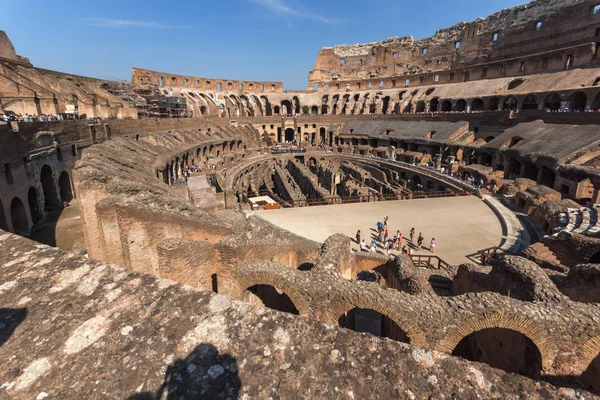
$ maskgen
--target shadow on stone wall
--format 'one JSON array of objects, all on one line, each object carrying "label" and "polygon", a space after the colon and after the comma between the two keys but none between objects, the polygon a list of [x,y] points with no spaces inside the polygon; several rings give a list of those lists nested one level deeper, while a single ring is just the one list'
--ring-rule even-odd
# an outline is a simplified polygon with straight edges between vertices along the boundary
[{"label": "shadow on stone wall", "polygon": [[12,335],[15,330],[25,319],[27,315],[27,309],[25,308],[14,309],[10,308],[0,308],[0,346],[2,346]]},{"label": "shadow on stone wall", "polygon": [[221,354],[211,343],[201,343],[184,359],[178,359],[168,366],[161,386],[154,392],[145,392],[130,396],[127,400],[142,400],[175,399],[181,400],[204,399],[237,399],[241,384],[238,374],[237,360],[229,354]]}]

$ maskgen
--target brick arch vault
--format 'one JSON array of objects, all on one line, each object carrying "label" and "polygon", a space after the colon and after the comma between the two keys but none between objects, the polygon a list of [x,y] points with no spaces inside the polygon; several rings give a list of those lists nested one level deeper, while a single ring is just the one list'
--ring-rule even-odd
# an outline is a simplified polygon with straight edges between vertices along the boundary
[{"label": "brick arch vault", "polygon": [[600,335],[593,337],[589,339],[578,348],[577,353],[579,357],[579,363],[577,368],[576,373],[580,375],[587,369],[595,358],[600,355]]},{"label": "brick arch vault", "polygon": [[249,288],[256,285],[269,285],[278,289],[287,295],[298,311],[300,316],[309,316],[310,312],[309,302],[305,298],[297,287],[290,281],[280,274],[267,271],[253,271],[238,275],[236,289],[229,295],[236,299],[241,299],[243,292]]},{"label": "brick arch vault", "polygon": [[410,317],[404,315],[401,309],[399,313],[394,307],[390,306],[384,301],[375,301],[371,299],[362,298],[361,296],[352,296],[354,297],[351,301],[340,303],[332,307],[328,315],[327,322],[337,324],[337,318],[355,308],[368,309],[375,311],[392,320],[399,328],[403,330],[407,337],[409,338],[410,344],[423,347],[430,347],[424,334],[420,328],[412,321]]},{"label": "brick arch vault", "polygon": [[556,355],[556,349],[549,337],[548,333],[544,325],[530,319],[522,315],[502,312],[497,312],[492,314],[488,314],[481,317],[472,317],[456,323],[456,327],[448,332],[446,336],[442,338],[433,349],[451,354],[461,340],[473,333],[481,331],[485,329],[502,328],[521,333],[533,342],[537,347],[541,355],[542,367],[543,372],[551,369]]}]

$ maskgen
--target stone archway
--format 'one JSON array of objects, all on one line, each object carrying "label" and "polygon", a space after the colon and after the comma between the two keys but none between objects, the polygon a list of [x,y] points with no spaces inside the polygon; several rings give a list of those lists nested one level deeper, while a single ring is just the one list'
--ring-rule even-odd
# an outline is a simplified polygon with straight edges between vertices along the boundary
[{"label": "stone archway", "polygon": [[297,287],[280,275],[271,271],[239,271],[242,273],[238,277],[238,281],[236,286],[233,291],[229,295],[235,299],[242,300],[244,292],[248,289],[258,285],[271,286],[287,296],[297,311],[300,316],[309,316],[309,304]]},{"label": "stone archway", "polygon": [[285,134],[284,138],[286,142],[293,142],[295,139],[295,133],[293,128],[288,128],[285,130]]},{"label": "stone archway", "polygon": [[490,111],[497,111],[499,107],[499,98],[497,97],[493,97],[489,99],[489,103],[488,108]]},{"label": "stone archway", "polygon": [[259,305],[279,311],[299,315],[299,312],[292,300],[285,292],[280,292],[276,287],[271,285],[258,284],[250,287],[243,291],[241,295],[241,300],[251,304]]},{"label": "stone archway", "polygon": [[554,360],[556,349],[549,339],[548,334],[544,327],[540,324],[522,315],[499,312],[493,314],[480,317],[469,318],[462,321],[457,321],[456,328],[449,331],[443,339],[438,342],[434,349],[440,351],[448,353],[452,353],[463,339],[474,333],[488,329],[500,328],[517,332],[523,335],[535,345],[540,355],[541,370],[550,369]]},{"label": "stone archway", "polygon": [[537,378],[541,375],[542,365],[540,352],[536,345],[527,337],[523,334],[514,330],[502,328],[486,328],[481,330],[471,333],[460,341],[453,351],[452,355],[464,358],[470,361],[485,363],[493,367],[512,373],[516,373],[533,378]]},{"label": "stone archway", "polygon": [[10,211],[11,218],[13,226],[14,233],[25,236],[29,234],[29,223],[23,202],[16,196],[11,202]]},{"label": "stone archway", "polygon": [[584,111],[586,107],[587,97],[587,95],[583,92],[579,91],[572,94],[570,98],[570,109],[574,111]]},{"label": "stone archway", "polygon": [[503,110],[513,110],[517,109],[518,105],[518,102],[516,98],[517,97],[511,96],[507,98],[506,98],[503,103]]},{"label": "stone archway", "polygon": [[561,102],[560,95],[557,93],[551,93],[545,98],[544,103],[544,108],[547,109],[554,111],[559,110],[561,107]]},{"label": "stone archway", "polygon": [[37,189],[33,186],[29,188],[28,195],[28,203],[30,211],[31,216],[33,223],[36,223],[42,219],[43,215],[40,208],[39,203]]},{"label": "stone archway", "polygon": [[477,99],[473,99],[471,103],[471,111],[483,111],[484,109],[484,103],[482,99],[480,98],[475,98]]},{"label": "stone archway", "polygon": [[63,202],[69,202],[74,198],[73,193],[69,175],[66,171],[63,171],[59,177],[60,196]]},{"label": "stone archway", "polygon": [[576,372],[580,374],[584,372],[594,360],[594,359],[600,355],[600,335],[593,337],[589,339],[578,348],[577,353],[579,357],[580,362]]},{"label": "stone archway", "polygon": [[411,320],[408,316],[392,311],[391,308],[378,301],[372,301],[358,297],[350,303],[339,305],[339,308],[335,308],[329,311],[329,313],[335,321],[328,321],[332,323],[336,321],[339,323],[341,318],[346,315],[351,311],[356,309],[367,310],[371,310],[390,320],[401,332],[406,338],[405,342],[416,346],[429,347],[425,335]]},{"label": "stone archway", "polygon": [[538,99],[537,99],[535,95],[531,94],[528,94],[523,100],[521,105],[521,109],[524,110],[537,110],[539,105]]},{"label": "stone archway", "polygon": [[1,199],[0,201],[0,229],[7,231],[8,231],[8,226],[4,210],[3,205]]},{"label": "stone archway", "polygon": [[40,179],[42,186],[44,197],[44,207],[45,211],[52,211],[59,207],[59,201],[55,183],[52,170],[50,166],[44,165],[41,170]]},{"label": "stone archway", "polygon": [[589,261],[587,262],[596,264],[600,263],[600,251],[597,251],[590,256],[589,257]]}]

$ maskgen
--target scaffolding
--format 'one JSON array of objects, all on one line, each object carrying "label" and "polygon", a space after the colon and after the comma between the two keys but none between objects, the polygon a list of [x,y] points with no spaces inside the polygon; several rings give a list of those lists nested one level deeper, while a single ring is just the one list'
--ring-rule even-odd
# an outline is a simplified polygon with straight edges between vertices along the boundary
[{"label": "scaffolding", "polygon": [[185,97],[169,96],[161,92],[158,87],[150,86],[141,87],[125,81],[111,81],[102,84],[102,89],[128,103],[135,105],[138,118],[183,118],[188,117],[187,102]]},{"label": "scaffolding", "polygon": [[[134,105],[137,111],[138,118],[146,118],[150,117],[148,99],[144,95],[145,93],[139,93],[144,91],[136,88],[127,81],[110,81],[102,84],[102,89],[128,103]],[[151,96],[153,93],[147,93],[147,95]],[[150,89],[145,91],[151,92]]]}]

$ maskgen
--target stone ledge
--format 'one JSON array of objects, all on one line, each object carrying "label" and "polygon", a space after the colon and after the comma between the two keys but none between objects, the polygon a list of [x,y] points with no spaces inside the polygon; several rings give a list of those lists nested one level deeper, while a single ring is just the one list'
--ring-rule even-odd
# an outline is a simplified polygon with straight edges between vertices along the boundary
[{"label": "stone ledge", "polygon": [[149,398],[168,392],[170,396],[195,396],[199,398],[265,398],[276,395],[282,398],[309,397],[318,398],[413,398],[445,396],[449,393],[460,393],[461,398],[579,398],[585,393],[571,389],[557,389],[545,382],[539,382],[444,354],[334,327],[329,325],[246,304],[170,281],[132,272],[116,266],[90,260],[2,232],[0,242],[5,251],[0,253],[0,300],[4,308],[0,314],[4,321],[5,341],[0,348],[0,357],[6,361],[0,372],[0,397],[9,396],[14,399],[49,398]]}]

